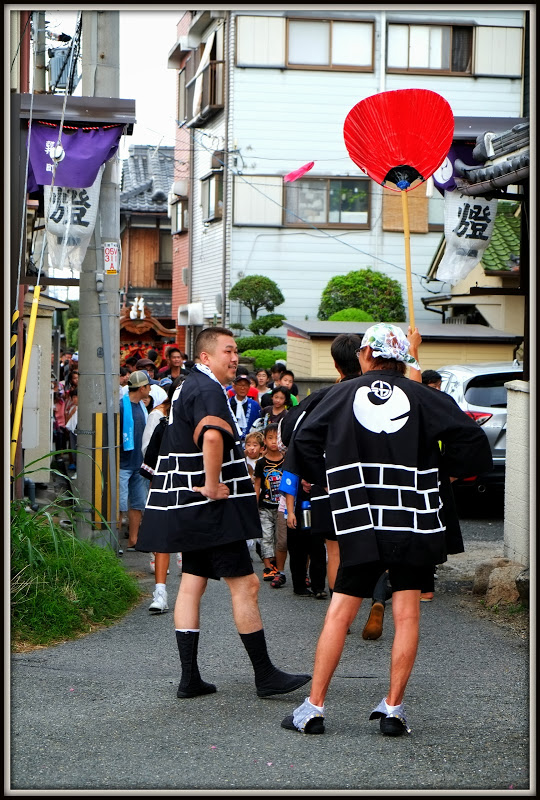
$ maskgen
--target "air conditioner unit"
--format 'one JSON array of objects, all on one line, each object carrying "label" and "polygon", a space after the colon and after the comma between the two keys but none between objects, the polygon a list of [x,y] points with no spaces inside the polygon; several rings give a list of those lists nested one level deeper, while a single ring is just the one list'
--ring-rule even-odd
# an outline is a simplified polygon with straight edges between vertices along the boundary
[{"label": "air conditioner unit", "polygon": [[174,195],[185,198],[188,194],[188,182],[187,178],[186,179],[174,181],[171,187],[171,194]]},{"label": "air conditioner unit", "polygon": [[197,303],[191,303],[178,306],[177,324],[180,326],[191,325],[204,325],[204,307],[202,302]]}]

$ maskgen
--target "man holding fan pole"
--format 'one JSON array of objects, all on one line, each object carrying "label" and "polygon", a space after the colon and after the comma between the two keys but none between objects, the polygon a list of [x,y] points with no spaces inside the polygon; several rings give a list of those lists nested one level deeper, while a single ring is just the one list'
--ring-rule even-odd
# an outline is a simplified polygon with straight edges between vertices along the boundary
[{"label": "man holding fan pole", "polygon": [[371,713],[369,719],[379,719],[382,734],[397,736],[410,731],[403,705],[404,693],[415,662],[419,635],[420,592],[432,576],[433,564],[445,562],[448,554],[464,551],[456,510],[449,500],[451,477],[465,477],[490,468],[492,455],[486,435],[445,393],[427,392],[420,382],[405,378],[405,364],[419,370],[403,331],[396,325],[380,323],[367,329],[358,352],[362,377],[335,385],[299,428],[295,436],[295,448],[305,479],[328,489],[340,553],[340,563],[331,600],[316,650],[311,694],[282,723],[283,728],[316,735],[324,732],[325,697],[345,644],[347,632],[365,597],[371,598],[379,576],[387,568],[393,590],[392,607],[395,631],[391,654],[389,690]]}]

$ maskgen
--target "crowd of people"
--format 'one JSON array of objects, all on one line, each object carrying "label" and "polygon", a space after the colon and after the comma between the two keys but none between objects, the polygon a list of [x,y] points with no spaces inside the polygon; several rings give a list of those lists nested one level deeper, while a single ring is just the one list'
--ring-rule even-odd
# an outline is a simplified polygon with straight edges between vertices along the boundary
[{"label": "crowd of people", "polygon": [[[239,364],[235,338],[228,328],[207,328],[197,336],[193,362],[175,346],[168,349],[166,365],[158,370],[154,350],[142,359],[128,359],[120,372],[121,396],[120,511],[127,516],[127,549],[148,553],[156,584],[149,610],[154,615],[169,610],[166,581],[172,552],[183,575],[174,607],[175,634],[182,672],[176,696],[182,699],[216,693],[217,686],[202,679],[198,664],[201,601],[210,580],[224,579],[230,589],[234,622],[253,668],[257,696],[264,697],[292,692],[312,680],[310,695],[281,722],[282,728],[315,735],[325,732],[325,698],[351,626],[365,597],[372,603],[362,636],[366,641],[381,637],[386,602],[391,599],[394,625],[388,692],[370,714],[385,735],[397,736],[410,731],[402,700],[415,661],[419,637],[420,603],[433,600],[436,569],[451,554],[464,550],[451,488],[451,481],[490,469],[491,453],[486,435],[441,388],[440,375],[432,370],[420,371],[419,358],[420,333],[415,329],[405,336],[399,326],[379,322],[363,335],[341,334],[332,342],[331,353],[338,376],[336,383],[300,399],[294,374],[281,363],[252,372]],[[271,662],[258,603],[259,577],[276,590],[287,585],[285,566],[288,557],[293,595],[330,601],[315,653],[314,675],[284,673]],[[76,396],[76,369],[69,369],[64,383]]]}]

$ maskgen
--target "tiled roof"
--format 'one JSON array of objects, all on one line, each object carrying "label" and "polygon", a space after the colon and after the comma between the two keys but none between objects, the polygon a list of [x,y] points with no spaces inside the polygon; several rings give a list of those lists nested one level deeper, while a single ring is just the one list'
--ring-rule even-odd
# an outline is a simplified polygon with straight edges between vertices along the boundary
[{"label": "tiled roof", "polygon": [[132,145],[129,149],[129,156],[123,163],[120,202],[121,213],[126,211],[153,213],[167,213],[167,204],[168,194],[174,179],[174,147],[168,147],[145,145]]},{"label": "tiled roof", "polygon": [[528,180],[530,172],[530,129],[529,120],[525,120],[500,134],[489,131],[477,137],[476,146],[473,151],[473,157],[478,161],[485,162],[481,165],[468,166],[458,158],[455,162],[456,175],[455,180],[457,188],[464,194],[472,196],[486,193]]},{"label": "tiled roof", "polygon": [[[519,258],[520,252],[520,216],[514,216],[521,204],[517,203],[499,201],[491,241],[482,258],[482,265],[485,270],[502,270],[512,272],[511,256]],[[519,265],[519,262],[514,265],[514,272]]]},{"label": "tiled roof", "polygon": [[153,289],[141,287],[130,287],[127,292],[125,298],[126,305],[131,306],[136,297],[144,296],[144,305],[149,309],[152,316],[158,319],[171,319],[172,309],[171,289]]}]

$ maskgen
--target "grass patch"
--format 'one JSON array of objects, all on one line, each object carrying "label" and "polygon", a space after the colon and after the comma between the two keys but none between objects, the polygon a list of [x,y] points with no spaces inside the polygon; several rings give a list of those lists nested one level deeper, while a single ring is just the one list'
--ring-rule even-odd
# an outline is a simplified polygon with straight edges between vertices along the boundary
[{"label": "grass patch", "polygon": [[102,625],[109,625],[124,615],[141,596],[141,591],[134,576],[127,573],[113,550],[88,541],[78,539],[72,532],[61,527],[56,516],[59,509],[49,505],[35,513],[27,510],[24,501],[14,501],[11,505],[11,635],[12,649],[51,645],[89,632]]}]

